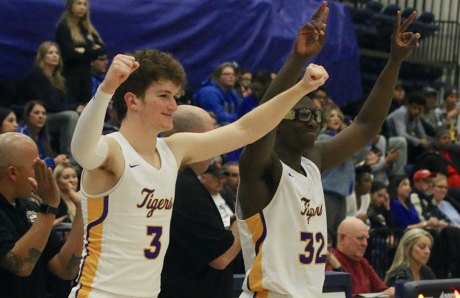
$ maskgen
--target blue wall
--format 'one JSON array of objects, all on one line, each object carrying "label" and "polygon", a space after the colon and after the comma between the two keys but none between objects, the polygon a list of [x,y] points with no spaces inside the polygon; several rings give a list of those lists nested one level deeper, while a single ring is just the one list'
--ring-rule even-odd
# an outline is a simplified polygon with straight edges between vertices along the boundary
[{"label": "blue wall", "polygon": [[[236,61],[245,68],[254,71],[263,69],[277,71],[292,48],[293,41],[301,25],[309,19],[321,2],[316,0],[92,0],[91,5],[91,18],[106,44],[109,51],[113,54],[145,48],[156,48],[173,53],[183,64],[188,74],[189,88],[196,89],[204,81],[214,67],[224,61]],[[15,0],[0,2],[0,81],[10,78],[22,79],[31,67],[37,46],[44,40],[54,40],[54,29],[64,8],[65,0]],[[331,75],[326,87],[336,103],[343,104],[361,97],[361,85],[358,46],[348,11],[342,4],[329,1],[330,12],[326,45],[322,52],[314,59],[316,63],[323,64]]]}]

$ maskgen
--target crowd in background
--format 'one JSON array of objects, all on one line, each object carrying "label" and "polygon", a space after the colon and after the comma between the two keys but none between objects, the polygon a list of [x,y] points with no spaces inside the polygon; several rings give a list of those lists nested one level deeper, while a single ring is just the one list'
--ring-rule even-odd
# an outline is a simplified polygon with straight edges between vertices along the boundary
[{"label": "crowd in background", "polygon": [[[360,233],[363,250],[356,259],[361,260],[365,256],[381,278],[375,290],[380,291],[402,279],[412,280],[455,277],[460,277],[460,254],[452,247],[452,243],[460,243],[460,115],[458,90],[453,88],[441,92],[430,86],[407,93],[404,84],[400,82],[394,87],[392,106],[380,133],[376,135],[373,141],[344,163],[323,173],[322,178],[327,208],[328,232],[339,264],[331,267],[347,271],[347,253],[353,254],[358,244],[347,238]],[[64,226],[74,220],[80,168],[73,158],[70,149],[71,138],[80,114],[102,81],[110,60],[102,38],[90,20],[86,0],[70,0],[57,27],[55,41],[45,41],[38,47],[34,63],[27,77],[23,79],[20,97],[22,101],[0,109],[0,133],[17,131],[31,137],[38,147],[40,158],[52,169],[59,186],[61,200],[55,228]],[[192,104],[207,110],[214,118],[218,127],[235,121],[257,106],[263,94],[276,74],[265,70],[248,70],[234,62],[223,62],[214,69],[198,91],[185,89],[177,100],[178,104]],[[235,199],[239,176],[238,165],[240,149],[217,158],[209,170],[200,176],[200,180],[213,197],[224,223],[228,227],[235,212]],[[320,111],[324,120],[318,141],[325,140],[338,134],[353,121],[354,115],[345,115],[328,95],[325,87],[308,94]],[[104,134],[117,131],[120,123],[109,105],[104,126]],[[56,298],[70,289],[70,283],[64,283],[53,289]],[[241,256],[233,264],[234,273],[244,273]],[[66,238],[66,230],[62,229],[62,238]],[[447,247],[450,254],[443,253]]]}]

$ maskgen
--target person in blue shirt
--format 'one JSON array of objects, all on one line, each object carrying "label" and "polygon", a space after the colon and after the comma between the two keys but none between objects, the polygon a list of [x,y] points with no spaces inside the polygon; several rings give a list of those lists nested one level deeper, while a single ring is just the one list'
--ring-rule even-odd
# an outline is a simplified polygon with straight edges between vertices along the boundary
[{"label": "person in blue shirt", "polygon": [[45,162],[48,167],[53,168],[58,164],[69,162],[69,160],[65,154],[57,154],[52,149],[50,143],[46,126],[47,119],[45,105],[39,101],[30,101],[24,106],[23,122],[18,128],[18,132],[26,135],[32,138],[37,145],[40,158]]},{"label": "person in blue shirt", "polygon": [[230,62],[225,62],[216,67],[212,73],[209,80],[205,81],[202,88],[198,90],[194,97],[195,99],[195,104],[207,111],[212,112],[216,115],[218,124],[222,126],[232,122],[238,119],[237,112],[241,103],[241,99],[238,94],[235,88],[235,66]]},{"label": "person in blue shirt", "polygon": [[409,197],[411,192],[411,184],[409,178],[406,176],[400,175],[402,176],[395,176],[390,183],[390,193],[391,199],[390,204],[390,208],[394,216],[396,227],[402,230],[417,228],[441,228],[447,225],[446,223],[435,218],[430,218],[425,221],[421,221],[418,213],[414,206],[410,201]]}]

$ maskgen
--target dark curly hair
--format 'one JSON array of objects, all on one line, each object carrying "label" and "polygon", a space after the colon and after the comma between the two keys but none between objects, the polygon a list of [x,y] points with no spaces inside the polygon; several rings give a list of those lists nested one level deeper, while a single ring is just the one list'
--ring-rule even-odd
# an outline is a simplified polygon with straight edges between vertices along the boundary
[{"label": "dark curly hair", "polygon": [[120,85],[113,95],[113,106],[116,112],[118,120],[121,122],[126,117],[127,107],[124,100],[124,96],[127,92],[131,92],[140,98],[144,98],[145,92],[152,83],[162,80],[168,80],[180,87],[184,86],[186,82],[186,75],[183,66],[171,54],[154,49],[144,50],[136,51],[133,55],[141,66],[129,76],[127,80]]}]

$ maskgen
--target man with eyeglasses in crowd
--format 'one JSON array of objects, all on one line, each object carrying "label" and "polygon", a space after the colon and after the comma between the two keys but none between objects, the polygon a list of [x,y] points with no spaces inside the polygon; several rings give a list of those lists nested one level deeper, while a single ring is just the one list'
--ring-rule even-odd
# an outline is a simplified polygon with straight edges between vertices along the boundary
[{"label": "man with eyeglasses in crowd", "polygon": [[210,79],[204,82],[202,87],[197,91],[194,97],[196,105],[209,112],[213,112],[217,116],[217,121],[220,126],[233,122],[238,119],[237,113],[242,100],[239,96],[235,88],[235,67],[233,63],[229,62],[224,62],[215,68],[211,74]]},{"label": "man with eyeglasses in crowd", "polygon": [[[401,13],[398,12],[391,44],[390,58],[359,114],[349,127],[328,141],[315,142],[322,122],[321,114],[308,97],[302,98],[277,127],[261,139],[245,147],[240,158],[240,183],[238,191],[236,210],[246,269],[242,298],[257,296],[262,293],[266,297],[284,296],[295,297],[321,297],[324,273],[327,256],[327,232],[326,213],[320,171],[337,165],[369,142],[378,132],[389,109],[392,94],[386,90],[392,90],[397,78],[401,64],[409,55],[412,48],[417,46],[420,34],[404,33],[416,16],[415,12],[401,24]],[[323,2],[311,20],[299,30],[293,51],[263,97],[263,103],[295,83],[300,72],[307,59],[318,53],[324,44],[326,24],[328,13],[327,3]]]}]

